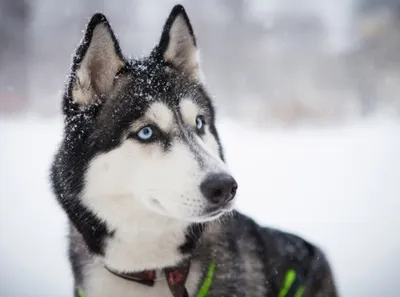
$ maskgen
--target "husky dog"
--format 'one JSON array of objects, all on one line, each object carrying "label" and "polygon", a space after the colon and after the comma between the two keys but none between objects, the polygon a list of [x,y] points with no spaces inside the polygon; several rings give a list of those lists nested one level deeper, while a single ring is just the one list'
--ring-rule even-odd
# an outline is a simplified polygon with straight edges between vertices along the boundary
[{"label": "husky dog", "polygon": [[178,4],[173,9],[162,31],[160,42],[146,59],[129,60],[124,56],[109,23],[104,15],[97,13],[91,19],[74,58],[62,105],[65,120],[64,137],[51,168],[51,179],[55,195],[70,221],[69,252],[74,278],[74,296],[96,297],[229,296],[304,297],[308,296],[329,297],[338,296],[328,261],[317,247],[296,236],[276,230],[261,227],[249,218],[233,210],[235,196],[238,186],[225,163],[223,152],[216,128],[213,104],[203,83],[194,33],[184,8]]}]

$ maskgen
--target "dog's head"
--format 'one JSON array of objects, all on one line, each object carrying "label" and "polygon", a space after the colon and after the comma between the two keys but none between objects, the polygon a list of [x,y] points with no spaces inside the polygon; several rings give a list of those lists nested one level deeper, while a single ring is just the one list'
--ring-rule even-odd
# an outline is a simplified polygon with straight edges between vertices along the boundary
[{"label": "dog's head", "polygon": [[223,152],[215,126],[213,105],[202,83],[196,42],[192,27],[182,6],[177,5],[172,11],[164,27],[159,43],[148,57],[138,60],[129,60],[124,57],[110,25],[104,15],[95,14],[90,21],[84,37],[75,56],[63,106],[66,119],[66,147],[77,158],[74,163],[87,162],[82,168],[81,196],[86,205],[103,218],[109,215],[128,216],[139,207],[190,222],[199,222],[213,219],[232,208],[232,202],[238,186],[224,163]]}]

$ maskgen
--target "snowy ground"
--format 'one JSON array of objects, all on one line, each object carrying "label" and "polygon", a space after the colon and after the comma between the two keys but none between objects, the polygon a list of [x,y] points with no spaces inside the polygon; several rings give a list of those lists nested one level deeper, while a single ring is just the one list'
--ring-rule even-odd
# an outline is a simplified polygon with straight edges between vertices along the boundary
[{"label": "snowy ground", "polygon": [[[328,128],[301,128],[294,130],[271,129],[263,131],[228,121],[221,121],[220,132],[226,148],[227,158],[239,183],[238,208],[264,224],[296,232],[321,246],[326,252],[332,264],[343,297],[400,296],[400,215],[400,123],[385,119],[373,119],[340,127]],[[28,117],[21,120],[0,119],[0,296],[17,297],[27,296],[56,297],[71,296],[71,277],[66,257],[66,220],[50,193],[47,176],[50,159],[60,138],[61,124],[59,119],[45,120]]]}]

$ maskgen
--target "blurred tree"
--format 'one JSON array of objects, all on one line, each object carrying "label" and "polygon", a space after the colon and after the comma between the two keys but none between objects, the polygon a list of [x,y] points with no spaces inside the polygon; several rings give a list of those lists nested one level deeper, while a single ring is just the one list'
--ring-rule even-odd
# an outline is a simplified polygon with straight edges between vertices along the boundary
[{"label": "blurred tree", "polygon": [[26,31],[30,16],[30,6],[27,0],[0,0],[0,109],[4,111],[14,111],[22,107],[27,101],[27,44]]},{"label": "blurred tree", "polygon": [[398,97],[398,93],[387,92],[387,82],[400,79],[400,61],[398,53],[400,52],[400,0],[363,0],[358,2],[358,17],[356,18],[359,30],[359,46],[347,56],[347,65],[349,70],[350,78],[354,83],[355,90],[358,93],[361,105],[361,111],[363,115],[368,115],[374,112],[379,105],[388,102],[395,101],[392,97]]},{"label": "blurred tree", "polygon": [[399,18],[400,16],[400,0],[359,0],[358,3],[358,8],[359,12],[363,13],[367,13],[376,10],[383,8],[388,9],[394,12]]}]

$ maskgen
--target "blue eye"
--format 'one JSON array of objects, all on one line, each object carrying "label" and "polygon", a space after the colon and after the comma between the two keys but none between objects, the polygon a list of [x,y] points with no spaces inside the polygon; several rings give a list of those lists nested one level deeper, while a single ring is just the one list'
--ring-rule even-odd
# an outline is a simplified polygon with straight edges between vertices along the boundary
[{"label": "blue eye", "polygon": [[202,117],[203,116],[197,116],[196,119],[196,128],[197,130],[201,130],[202,129],[204,125],[204,121]]},{"label": "blue eye", "polygon": [[151,127],[147,126],[145,127],[143,127],[137,134],[138,138],[142,140],[149,140],[153,135],[153,131]]}]

